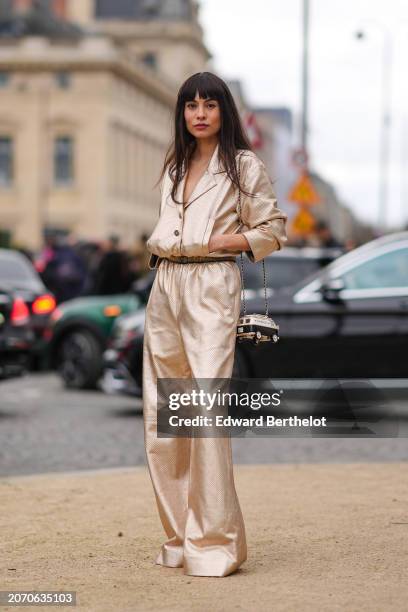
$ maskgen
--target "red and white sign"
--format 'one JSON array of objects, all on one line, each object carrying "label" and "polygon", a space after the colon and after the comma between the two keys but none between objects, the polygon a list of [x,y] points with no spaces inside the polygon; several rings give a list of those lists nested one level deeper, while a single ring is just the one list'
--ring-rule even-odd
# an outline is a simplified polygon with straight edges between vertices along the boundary
[{"label": "red and white sign", "polygon": [[248,136],[251,144],[255,149],[259,149],[263,146],[263,142],[262,133],[256,120],[255,114],[249,111],[245,113],[243,120],[244,126]]}]

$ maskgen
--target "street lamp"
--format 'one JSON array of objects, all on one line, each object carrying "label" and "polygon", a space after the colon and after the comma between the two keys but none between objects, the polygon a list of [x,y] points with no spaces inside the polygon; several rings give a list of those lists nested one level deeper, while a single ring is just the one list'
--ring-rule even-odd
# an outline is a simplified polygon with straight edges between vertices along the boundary
[{"label": "street lamp", "polygon": [[[392,35],[388,28],[382,24],[376,22],[370,21],[370,25],[377,27],[383,36],[382,63],[381,92],[382,90],[381,103],[381,117],[380,140],[379,163],[379,180],[378,203],[378,225],[380,230],[386,227],[388,208],[389,186],[389,170],[390,148],[391,124],[391,93],[393,53],[393,40]],[[366,37],[364,30],[360,29],[354,34],[358,40],[364,40]]]},{"label": "street lamp", "polygon": [[301,89],[302,95],[301,126],[301,147],[307,157],[308,147],[308,135],[309,127],[308,123],[309,107],[308,85],[309,81],[309,31],[310,9],[309,0],[303,0],[302,6],[303,10],[302,19],[302,85]]}]

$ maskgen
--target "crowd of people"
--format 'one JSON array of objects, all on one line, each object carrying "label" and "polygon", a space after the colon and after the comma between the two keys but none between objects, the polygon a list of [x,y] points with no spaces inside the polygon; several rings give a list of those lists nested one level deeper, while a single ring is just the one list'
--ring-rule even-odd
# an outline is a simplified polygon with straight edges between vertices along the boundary
[{"label": "crowd of people", "polygon": [[[83,295],[111,295],[125,293],[130,290],[133,283],[148,272],[148,261],[149,255],[145,246],[147,236],[142,234],[139,244],[131,251],[121,248],[120,239],[117,235],[112,235],[104,242],[88,241],[77,241],[73,237],[56,234],[45,235],[44,246],[38,255],[34,256],[30,253],[25,253],[29,256],[47,288],[53,293],[58,303]],[[292,246],[306,246],[337,247],[344,251],[354,248],[356,244],[342,244],[334,238],[327,224],[323,220],[316,225],[313,239],[293,241]]]},{"label": "crowd of people", "polygon": [[145,274],[147,270],[144,237],[142,237],[141,244],[131,252],[121,248],[119,236],[111,235],[107,241],[102,243],[74,241],[64,236],[52,234],[45,237],[45,244],[38,256],[33,258],[33,262],[45,285],[54,295],[58,303],[83,295],[111,295],[125,293],[131,289],[132,283]]}]

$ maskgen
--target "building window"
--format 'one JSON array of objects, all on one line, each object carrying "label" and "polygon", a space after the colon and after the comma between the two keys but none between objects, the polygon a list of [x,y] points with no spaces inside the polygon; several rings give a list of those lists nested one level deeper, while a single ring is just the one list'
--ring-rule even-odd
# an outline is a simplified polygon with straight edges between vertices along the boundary
[{"label": "building window", "polygon": [[142,62],[150,68],[152,69],[156,69],[157,65],[157,58],[156,54],[151,52],[146,52],[142,57]]},{"label": "building window", "polygon": [[10,75],[9,73],[4,71],[0,71],[0,88],[6,87],[8,85],[10,77]]},{"label": "building window", "polygon": [[54,184],[61,186],[71,185],[73,182],[73,139],[69,136],[59,136],[55,138],[54,145]]},{"label": "building window", "polygon": [[66,89],[70,87],[71,85],[71,75],[69,72],[61,71],[62,72],[57,72],[55,75],[55,79],[58,86],[62,89]]},{"label": "building window", "polygon": [[95,14],[97,18],[132,18],[136,17],[137,7],[137,2],[134,0],[96,0],[95,7]]},{"label": "building window", "polygon": [[7,136],[0,136],[0,186],[8,186],[12,183],[13,177],[13,142],[11,138]]}]

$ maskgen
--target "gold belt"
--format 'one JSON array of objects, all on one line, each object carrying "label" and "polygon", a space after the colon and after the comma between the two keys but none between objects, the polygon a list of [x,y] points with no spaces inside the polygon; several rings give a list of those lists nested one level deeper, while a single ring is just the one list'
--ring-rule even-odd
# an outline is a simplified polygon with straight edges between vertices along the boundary
[{"label": "gold belt", "polygon": [[217,261],[236,261],[236,257],[232,256],[227,257],[212,257],[198,256],[194,257],[182,256],[169,256],[171,257],[160,258],[177,263],[185,264],[190,263],[209,263]]}]

